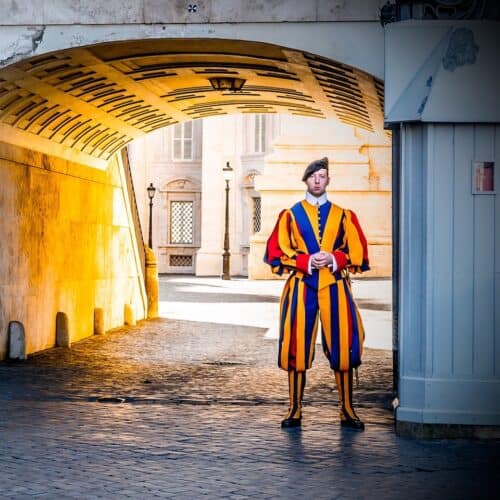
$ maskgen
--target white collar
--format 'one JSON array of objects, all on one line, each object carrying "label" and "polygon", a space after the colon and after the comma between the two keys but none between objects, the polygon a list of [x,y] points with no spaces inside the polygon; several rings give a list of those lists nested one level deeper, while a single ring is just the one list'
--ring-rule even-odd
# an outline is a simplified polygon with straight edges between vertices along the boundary
[{"label": "white collar", "polygon": [[320,205],[320,206],[324,204],[328,201],[326,192],[321,195],[318,197],[316,197],[307,191],[306,192],[305,197],[305,201],[314,206]]}]

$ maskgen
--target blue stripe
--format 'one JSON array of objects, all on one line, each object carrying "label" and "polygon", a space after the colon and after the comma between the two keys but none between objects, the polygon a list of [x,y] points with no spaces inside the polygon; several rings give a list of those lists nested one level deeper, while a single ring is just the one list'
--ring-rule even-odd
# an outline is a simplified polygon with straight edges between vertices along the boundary
[{"label": "blue stripe", "polygon": [[346,294],[349,310],[351,315],[352,331],[352,340],[350,352],[350,367],[354,368],[361,364],[360,341],[360,334],[357,315],[356,314],[356,308],[347,283],[343,280],[344,287]]},{"label": "blue stripe", "polygon": [[328,200],[327,202],[320,206],[319,210],[320,214],[320,240],[322,239],[326,225],[330,210],[331,204]]},{"label": "blue stripe", "polygon": [[334,245],[334,249],[338,249],[342,246],[345,233],[344,228],[344,224],[343,224],[345,217],[344,213],[341,218],[341,223],[340,221],[339,229]]},{"label": "blue stripe", "polygon": [[[320,249],[315,233],[308,216],[301,202],[294,205],[291,209],[300,233],[303,238],[307,248],[308,253],[311,254],[318,252]],[[318,289],[319,279],[319,274],[317,270],[313,270],[312,275],[307,275],[302,278],[303,282],[308,286],[316,290]]]},{"label": "blue stripe", "polygon": [[[279,350],[278,348],[278,366],[281,367],[281,354],[283,345],[284,329],[289,300],[290,290],[289,287],[283,301],[283,306],[281,310],[280,325]],[[288,285],[285,285],[285,289],[286,287]]]},{"label": "blue stripe", "polygon": [[305,293],[305,328],[306,350],[305,354],[306,358],[306,366],[307,366],[311,350],[315,347],[312,343],[312,336],[316,319],[318,312],[318,296],[317,292],[312,290],[308,286],[304,287]]},{"label": "blue stripe", "polygon": [[289,299],[290,289],[288,289],[286,295],[286,296],[283,301],[283,305],[281,310],[280,325],[280,347],[283,340],[284,324],[285,326],[286,315],[288,307]]},{"label": "blue stripe", "polygon": [[300,202],[294,205],[291,209],[298,227],[300,233],[304,240],[308,250],[308,253],[311,254],[318,252],[320,248],[313,228],[305,210]]},{"label": "blue stripe", "polygon": [[337,369],[340,365],[340,341],[339,316],[338,293],[338,284],[337,283],[330,285],[330,302],[331,316],[330,320],[331,324],[331,330],[330,334],[331,342],[330,365],[332,369]]}]

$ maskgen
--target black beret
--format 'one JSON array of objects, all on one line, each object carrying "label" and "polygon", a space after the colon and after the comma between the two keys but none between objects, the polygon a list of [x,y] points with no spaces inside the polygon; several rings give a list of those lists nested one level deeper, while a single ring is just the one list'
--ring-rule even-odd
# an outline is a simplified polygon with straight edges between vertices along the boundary
[{"label": "black beret", "polygon": [[326,169],[328,172],[328,160],[327,156],[322,158],[314,161],[309,164],[305,170],[302,179],[302,181],[306,181],[308,177],[312,175],[315,172],[321,169]]}]

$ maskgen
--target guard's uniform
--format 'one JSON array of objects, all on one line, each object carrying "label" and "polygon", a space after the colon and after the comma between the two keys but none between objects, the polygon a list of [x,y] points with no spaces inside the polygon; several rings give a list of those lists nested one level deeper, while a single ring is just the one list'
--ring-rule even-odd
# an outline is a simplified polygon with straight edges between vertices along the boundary
[{"label": "guard's uniform", "polygon": [[[331,367],[335,372],[341,399],[351,406],[352,378],[352,369],[360,365],[364,338],[364,329],[357,307],[353,299],[346,271],[354,273],[369,270],[367,243],[356,216],[353,212],[330,203],[326,198],[323,204],[315,206],[305,200],[296,204],[290,209],[281,211],[275,227],[267,243],[264,261],[270,265],[274,273],[291,272],[283,291],[280,307],[279,367],[290,372],[291,406],[295,396],[300,406],[305,382],[305,371],[312,366],[319,313],[322,327],[322,345]],[[333,253],[338,269],[333,273],[331,268],[309,269],[309,256],[321,250]]]},{"label": "guard's uniform", "polygon": [[[279,366],[287,371],[290,367],[301,372],[311,367],[313,361],[318,312],[321,320],[323,348],[333,370],[343,371],[360,366],[364,334],[362,322],[351,292],[350,285],[343,270],[348,268],[350,272],[361,272],[369,269],[366,240],[356,217],[352,211],[343,209],[328,201],[317,208],[304,200],[281,213],[275,228],[267,243],[265,260],[272,268],[273,272],[280,274],[288,270],[291,274],[284,288],[280,308],[280,321]],[[314,269],[308,274],[308,256],[321,250],[333,253],[337,262],[338,269],[332,273],[330,268]]]}]

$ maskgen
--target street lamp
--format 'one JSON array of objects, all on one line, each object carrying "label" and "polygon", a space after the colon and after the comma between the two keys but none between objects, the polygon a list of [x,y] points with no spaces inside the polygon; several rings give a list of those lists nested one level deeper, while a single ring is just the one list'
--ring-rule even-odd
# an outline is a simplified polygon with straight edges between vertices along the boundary
[{"label": "street lamp", "polygon": [[152,181],[148,187],[147,186],[147,190],[149,201],[149,228],[148,245],[152,250],[152,215],[153,199],[155,195],[156,188],[154,187]]},{"label": "street lamp", "polygon": [[233,169],[230,165],[229,161],[227,161],[225,166],[222,170],[224,179],[226,183],[225,191],[226,195],[225,200],[225,226],[224,243],[223,264],[223,268],[222,279],[226,280],[230,280],[230,258],[229,231],[229,189],[230,191],[229,183],[233,173]]}]

